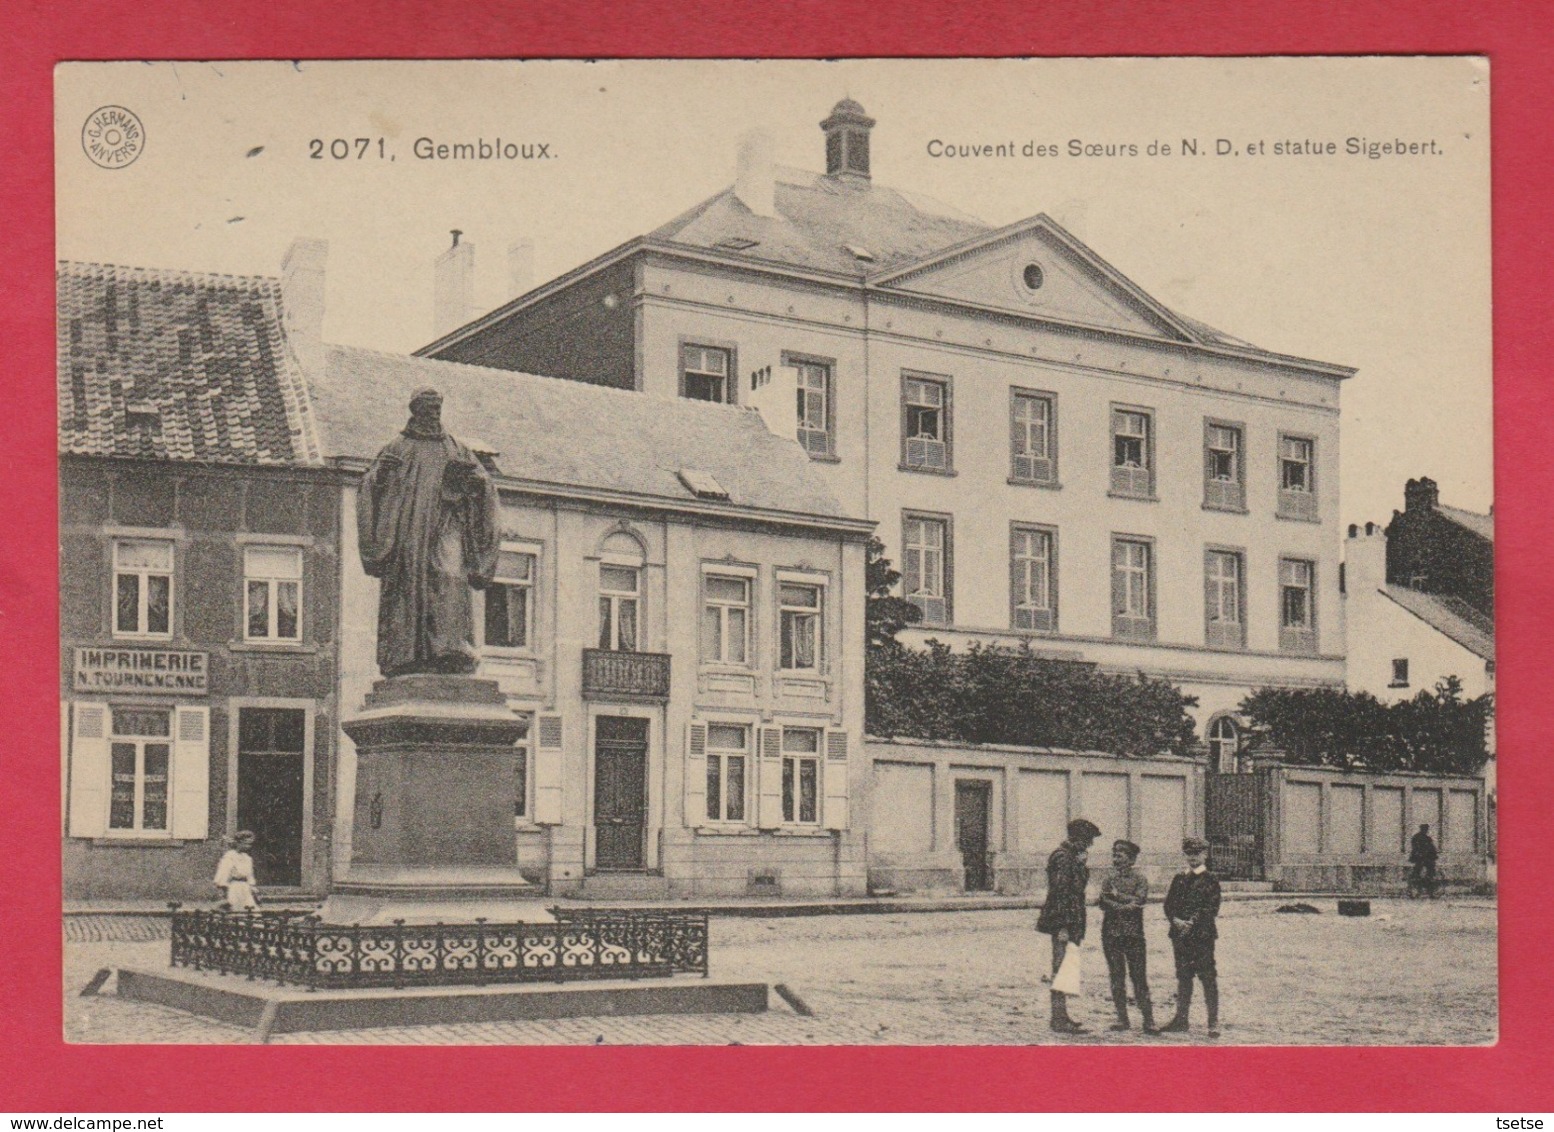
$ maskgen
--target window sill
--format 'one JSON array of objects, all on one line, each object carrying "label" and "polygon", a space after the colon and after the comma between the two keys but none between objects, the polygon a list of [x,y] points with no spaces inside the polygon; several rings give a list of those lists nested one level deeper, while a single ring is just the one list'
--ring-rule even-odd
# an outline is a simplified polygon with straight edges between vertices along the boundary
[{"label": "window sill", "polygon": [[1393,682],[1386,685],[1390,689],[1406,689],[1410,687],[1409,682]]},{"label": "window sill", "polygon": [[898,471],[944,477],[954,477],[959,474],[952,468],[940,469],[911,465],[904,463],[898,463]]},{"label": "window sill", "polygon": [[273,642],[232,640],[228,642],[227,649],[232,652],[309,655],[316,654],[320,651],[318,645],[298,642]]},{"label": "window sill", "polygon": [[833,453],[822,453],[808,452],[809,458],[813,461],[827,463],[838,464],[842,462],[840,457]]},{"label": "window sill", "polygon": [[173,634],[153,635],[122,634],[115,633],[111,635],[111,640],[116,643],[131,644],[174,644],[177,640]]},{"label": "window sill", "polygon": [[482,646],[477,652],[478,657],[482,659],[516,661],[530,661],[538,659],[538,651],[531,648],[511,648],[496,646]]},{"label": "window sill", "polygon": [[1008,477],[1006,481],[1011,486],[1039,488],[1049,490],[1062,490],[1062,482],[1055,480],[1038,480],[1015,477]]},{"label": "window sill", "polygon": [[1250,513],[1248,508],[1244,506],[1235,507],[1237,506],[1218,505],[1205,501],[1202,505],[1202,510],[1207,511],[1232,514],[1246,515]]},{"label": "window sill", "polygon": [[1288,656],[1311,657],[1318,657],[1320,654],[1316,648],[1304,649],[1280,648],[1278,651],[1279,655]]},{"label": "window sill", "polygon": [[1316,516],[1303,516],[1276,512],[1275,518],[1281,521],[1297,522],[1315,525],[1321,525],[1322,520]]},{"label": "window sill", "polygon": [[766,831],[751,826],[732,824],[703,824],[693,828],[692,832],[699,837],[757,837]]},{"label": "window sill", "polygon": [[90,839],[91,845],[95,847],[136,848],[181,848],[188,840],[173,837],[149,836],[143,834],[118,836],[108,835],[95,836]]},{"label": "window sill", "polygon": [[1107,494],[1110,498],[1146,502],[1159,503],[1159,496],[1152,493],[1148,494],[1142,494],[1109,490]]}]

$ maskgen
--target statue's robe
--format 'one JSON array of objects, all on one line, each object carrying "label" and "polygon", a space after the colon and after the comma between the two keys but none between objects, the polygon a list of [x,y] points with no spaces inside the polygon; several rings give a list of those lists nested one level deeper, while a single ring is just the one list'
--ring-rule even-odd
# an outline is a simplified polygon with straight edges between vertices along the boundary
[{"label": "statue's robe", "polygon": [[494,482],[470,450],[445,432],[416,431],[414,423],[380,452],[363,478],[357,503],[360,555],[366,574],[380,578],[377,660],[384,677],[416,672],[469,673],[476,668],[471,589],[485,589],[496,571],[498,496]]}]

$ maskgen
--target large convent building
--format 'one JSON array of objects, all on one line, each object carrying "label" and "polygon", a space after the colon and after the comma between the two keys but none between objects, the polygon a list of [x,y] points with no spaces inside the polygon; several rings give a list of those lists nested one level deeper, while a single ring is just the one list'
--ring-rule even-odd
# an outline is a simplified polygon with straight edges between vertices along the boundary
[{"label": "large convent building", "polygon": [[750,405],[801,446],[846,513],[872,518],[923,624],[904,634],[908,644],[935,637],[958,646],[1027,643],[1038,653],[1171,679],[1196,696],[1202,736],[1231,754],[1240,736],[1235,707],[1255,687],[1341,686],[1344,674],[1339,578],[1339,393],[1352,368],[1265,351],[1169,310],[1043,213],[998,229],[922,196],[876,183],[868,154],[873,121],[856,101],[842,100],[822,123],[825,173],[778,168],[759,134],[741,145],[736,183],[664,224],[445,334],[419,352],[427,357],[616,386],[654,396]]}]

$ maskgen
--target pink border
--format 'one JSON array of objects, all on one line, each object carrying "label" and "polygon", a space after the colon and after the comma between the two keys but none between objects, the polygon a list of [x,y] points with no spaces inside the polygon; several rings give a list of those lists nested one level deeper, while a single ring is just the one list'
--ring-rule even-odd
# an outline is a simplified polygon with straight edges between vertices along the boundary
[{"label": "pink border", "polygon": [[[0,686],[5,834],[0,859],[0,1000],[4,1005],[0,1110],[88,1112],[257,1110],[836,1109],[1352,1110],[1525,1111],[1554,1108],[1554,980],[1546,955],[1554,919],[1540,879],[1549,866],[1541,844],[1554,770],[1534,738],[1554,724],[1550,701],[1536,693],[1537,671],[1547,671],[1554,574],[1543,567],[1551,540],[1550,508],[1554,266],[1547,173],[1554,165],[1554,8],[1539,0],[1460,5],[1374,0],[1248,4],[1221,0],[1116,0],[1104,5],[989,0],[952,6],[917,0],[697,5],[636,0],[418,5],[408,2],[268,0],[261,11],[178,0],[20,3],[13,5],[0,90],[0,177],[4,177],[7,250],[0,319],[10,410],[0,422],[7,512],[0,541],[0,647],[13,659]],[[1487,53],[1492,59],[1499,542],[1501,747],[1502,1041],[1489,1049],[1318,1049],[878,1048],[571,1048],[95,1047],[61,1043],[58,815],[56,570],[44,548],[55,544],[51,67],[62,59],[294,57],[984,55],[1368,53]]]}]

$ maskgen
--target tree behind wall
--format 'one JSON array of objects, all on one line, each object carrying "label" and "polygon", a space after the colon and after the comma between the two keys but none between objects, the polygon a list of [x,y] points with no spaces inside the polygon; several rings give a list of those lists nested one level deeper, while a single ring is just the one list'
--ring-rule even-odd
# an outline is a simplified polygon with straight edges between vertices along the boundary
[{"label": "tree behind wall", "polygon": [[959,655],[939,640],[928,640],[924,649],[911,649],[896,641],[898,631],[922,619],[917,606],[892,593],[901,576],[883,555],[883,545],[876,539],[869,543],[867,561],[866,725],[873,736],[1093,750],[1145,758],[1163,753],[1187,755],[1196,735],[1188,709],[1198,702],[1166,681],[1101,674],[1090,664],[1036,657],[1027,644],[1018,649],[974,647]]},{"label": "tree behind wall", "polygon": [[1408,700],[1386,705],[1370,694],[1327,689],[1261,689],[1242,701],[1241,710],[1252,722],[1257,746],[1275,748],[1294,764],[1380,771],[1413,771],[1442,774],[1478,774],[1487,760],[1485,728],[1494,704],[1492,694],[1464,701],[1460,679],[1453,676]]},{"label": "tree behind wall", "polygon": [[1037,657],[1026,646],[1016,650],[978,646],[957,654],[941,641],[930,640],[922,651],[894,643],[870,649],[866,674],[867,728],[874,736],[1091,750],[1136,757],[1189,753],[1195,737],[1193,721],[1187,710],[1198,702],[1165,680],[1104,674],[1087,664]]}]

